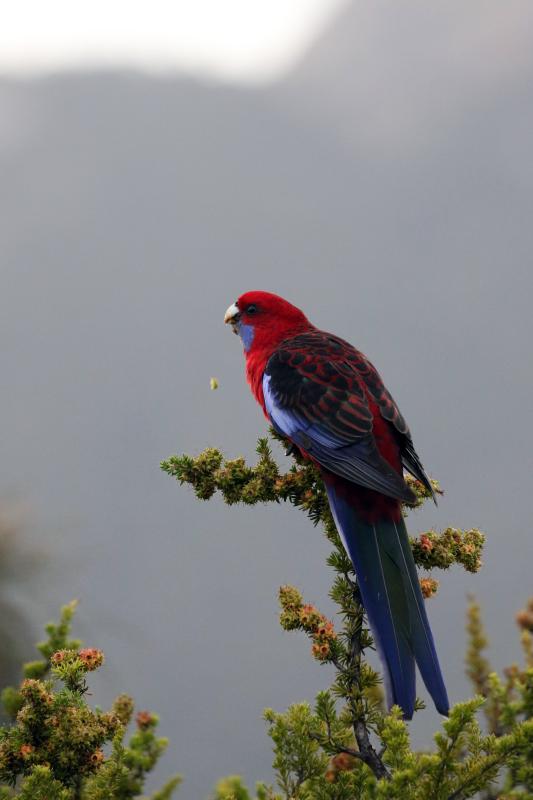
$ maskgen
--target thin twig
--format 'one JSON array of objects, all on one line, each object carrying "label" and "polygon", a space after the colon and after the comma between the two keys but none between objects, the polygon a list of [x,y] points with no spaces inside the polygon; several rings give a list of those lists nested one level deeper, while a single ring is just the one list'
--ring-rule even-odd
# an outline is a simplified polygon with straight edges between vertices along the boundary
[{"label": "thin twig", "polygon": [[[370,735],[364,719],[357,718],[358,713],[351,699],[350,701],[352,713],[355,718],[353,724],[354,733],[361,757],[369,767],[378,779],[385,778],[390,781],[391,776],[382,760],[381,755],[377,753],[370,741]],[[351,639],[349,657],[350,662],[353,666],[354,678],[356,685],[360,690],[360,664],[362,652],[361,639],[362,626],[358,626]],[[353,600],[357,608],[362,612],[363,606],[358,586],[351,582],[353,586]]]}]

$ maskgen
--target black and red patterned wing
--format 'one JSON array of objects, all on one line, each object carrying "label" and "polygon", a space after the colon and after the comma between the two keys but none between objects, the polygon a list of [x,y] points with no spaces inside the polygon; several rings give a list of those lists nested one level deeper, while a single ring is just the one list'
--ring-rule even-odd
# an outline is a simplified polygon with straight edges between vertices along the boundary
[{"label": "black and red patterned wing", "polygon": [[348,444],[372,431],[372,417],[364,391],[356,373],[344,356],[344,349],[341,342],[316,330],[296,337],[283,343],[269,360],[265,371],[270,379],[270,384],[282,406],[295,409],[311,422],[329,433],[340,444]]},{"label": "black and red patterned wing", "polygon": [[397,432],[401,434],[407,434],[409,430],[407,425],[395,402],[385,386],[378,372],[370,361],[359,351],[348,345],[348,349],[346,357],[351,366],[354,368],[370,394],[378,406],[382,417],[393,425]]},{"label": "black and red patterned wing", "polygon": [[394,400],[386,388],[379,374],[371,362],[360,352],[348,346],[349,350],[347,356],[349,361],[357,371],[369,392],[378,406],[382,417],[393,425],[399,436],[398,438],[403,466],[418,480],[427,488],[436,503],[435,493],[414,446],[409,428]]},{"label": "black and red patterned wing", "polygon": [[357,359],[364,358],[346,342],[331,335],[315,330],[295,337],[282,343],[267,363],[263,380],[265,406],[274,426],[328,470],[360,485],[399,499],[412,499],[403,479],[379,453],[373,434],[373,417],[367,397],[365,376],[359,374]]}]

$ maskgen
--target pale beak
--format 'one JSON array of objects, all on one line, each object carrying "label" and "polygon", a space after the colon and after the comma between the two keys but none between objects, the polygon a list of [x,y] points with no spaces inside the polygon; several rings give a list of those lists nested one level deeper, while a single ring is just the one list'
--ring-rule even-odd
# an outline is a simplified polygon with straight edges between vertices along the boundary
[{"label": "pale beak", "polygon": [[239,309],[234,302],[227,310],[224,317],[224,323],[228,323],[234,325],[237,321],[240,313]]}]

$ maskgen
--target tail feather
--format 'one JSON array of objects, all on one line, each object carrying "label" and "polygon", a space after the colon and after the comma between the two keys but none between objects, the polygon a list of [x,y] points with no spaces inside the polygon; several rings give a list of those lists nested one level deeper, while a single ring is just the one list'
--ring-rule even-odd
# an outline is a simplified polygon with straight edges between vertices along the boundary
[{"label": "tail feather", "polygon": [[365,521],[343,492],[339,493],[334,485],[326,484],[331,508],[344,545],[353,563],[366,612],[378,652],[383,665],[388,705],[397,704],[402,708],[405,718],[410,719],[414,711],[415,695],[415,660],[439,713],[448,714],[448,700],[406,530],[403,519],[381,519],[376,522]]},{"label": "tail feather", "polygon": [[424,599],[421,592],[420,585],[404,520],[402,516],[394,524],[398,543],[401,550],[404,568],[402,573],[408,594],[412,623],[412,634],[413,648],[417,665],[425,685],[433,700],[437,709],[441,714],[448,715],[449,711],[449,702],[437,654],[433,636],[427,614]]}]

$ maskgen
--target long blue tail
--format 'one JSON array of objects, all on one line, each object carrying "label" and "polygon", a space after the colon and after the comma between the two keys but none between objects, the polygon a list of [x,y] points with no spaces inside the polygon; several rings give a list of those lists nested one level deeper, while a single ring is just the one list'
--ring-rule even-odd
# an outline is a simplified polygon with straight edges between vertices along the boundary
[{"label": "long blue tail", "polygon": [[406,719],[412,718],[415,701],[415,661],[438,711],[447,716],[449,709],[449,703],[422,595],[405,524],[402,517],[398,520],[382,519],[375,523],[365,522],[347,499],[338,495],[334,485],[326,484],[331,509],[344,545],[353,563],[366,612],[378,652],[383,665],[388,705],[398,704],[402,709]]}]

